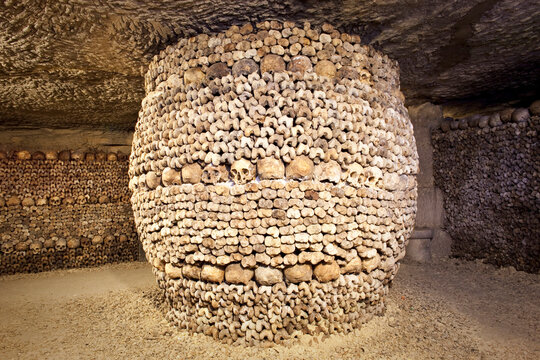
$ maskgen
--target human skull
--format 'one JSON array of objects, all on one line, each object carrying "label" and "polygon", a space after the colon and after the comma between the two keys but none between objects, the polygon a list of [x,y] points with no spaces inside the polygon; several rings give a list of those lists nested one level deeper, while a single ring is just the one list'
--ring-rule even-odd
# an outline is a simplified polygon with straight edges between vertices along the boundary
[{"label": "human skull", "polygon": [[400,184],[400,179],[398,174],[394,172],[386,172],[382,178],[382,182],[383,186],[386,190],[393,191],[398,189]]},{"label": "human skull", "polygon": [[57,156],[58,160],[65,161],[69,161],[71,158],[71,151],[69,150],[62,150],[64,151],[60,151]]},{"label": "human skull", "polygon": [[365,182],[365,178],[364,171],[363,167],[359,164],[357,163],[353,163],[348,168],[346,181],[350,184],[354,186],[360,186],[364,184]]},{"label": "human skull", "polygon": [[205,78],[205,74],[204,73],[201,69],[197,67],[198,68],[192,68],[185,71],[184,76],[184,81],[185,85],[192,83],[198,84],[202,83]]},{"label": "human skull", "polygon": [[70,249],[74,249],[79,247],[80,245],[80,240],[77,238],[69,238],[67,241],[67,247]]},{"label": "human skull", "polygon": [[35,241],[30,244],[30,250],[34,255],[40,254],[43,247],[42,243],[39,241]]},{"label": "human skull", "polygon": [[103,151],[98,151],[95,156],[95,159],[98,161],[105,161],[107,158],[107,154]]},{"label": "human skull", "polygon": [[511,119],[515,122],[526,122],[529,120],[530,116],[529,110],[525,108],[518,108],[513,111]]},{"label": "human skull", "polygon": [[216,166],[209,164],[203,169],[202,174],[202,182],[209,184],[214,184],[228,181],[229,175],[227,170],[226,165]]},{"label": "human skull", "polygon": [[261,73],[265,73],[266,72],[271,73],[284,72],[285,70],[285,63],[282,57],[274,54],[269,54],[264,57],[261,61],[260,70],[261,68]]},{"label": "human skull", "polygon": [[312,178],[314,169],[314,163],[309,157],[305,156],[298,156],[293,160],[289,163],[286,169],[286,177],[289,179],[308,179]]},{"label": "human skull", "polygon": [[92,243],[92,245],[101,245],[103,242],[103,237],[99,235],[97,235],[93,237],[91,241]]},{"label": "human skull", "polygon": [[257,165],[257,170],[260,180],[268,180],[283,179],[285,175],[285,167],[283,163],[279,160],[274,158],[266,158],[258,160]]},{"label": "human skull", "polygon": [[30,152],[24,150],[22,151],[18,151],[16,154],[16,158],[19,160],[27,160],[31,159],[31,155]]},{"label": "human skull", "polygon": [[146,182],[146,184],[150,189],[154,189],[157,188],[158,185],[160,185],[161,179],[155,172],[151,171],[147,173],[144,178]]},{"label": "human skull", "polygon": [[80,150],[76,150],[71,153],[71,158],[72,160],[76,160],[80,161],[84,160],[85,156],[85,154],[84,152]]},{"label": "human skull", "polygon": [[330,78],[334,78],[336,75],[336,68],[334,64],[331,61],[327,60],[322,60],[318,62],[317,63],[314,69],[318,76],[324,76]]},{"label": "human skull", "polygon": [[291,72],[299,72],[303,74],[304,73],[312,70],[312,64],[311,60],[307,57],[302,55],[298,55],[298,56],[293,57],[289,63],[288,66],[287,70]]},{"label": "human skull", "polygon": [[251,59],[243,59],[238,61],[233,65],[232,69],[232,73],[234,77],[244,76],[248,76],[250,74],[258,71],[259,67],[255,61]]},{"label": "human skull", "polygon": [[47,198],[45,197],[41,198],[38,198],[35,203],[36,203],[37,206],[43,206],[47,205]]},{"label": "human skull", "polygon": [[21,205],[24,207],[28,207],[33,206],[35,205],[35,201],[30,197],[26,197],[21,201]]},{"label": "human skull", "polygon": [[35,160],[45,160],[46,158],[45,154],[44,153],[40,151],[35,151],[37,152],[32,153],[32,159]]},{"label": "human skull", "polygon": [[89,196],[87,195],[79,195],[77,199],[77,203],[81,205],[83,205],[87,203],[88,199]]},{"label": "human skull", "polygon": [[1,249],[4,254],[11,254],[13,251],[13,243],[11,242],[5,242],[1,244]]},{"label": "human skull", "polygon": [[[164,186],[177,185],[181,185],[181,176],[180,172],[174,169],[168,167],[163,170],[162,175],[162,181]],[[148,182],[148,178],[147,176],[147,180]]]},{"label": "human skull", "polygon": [[368,83],[371,84],[371,76],[370,72],[366,69],[360,69],[359,72],[359,78],[363,81]]},{"label": "human skull", "polygon": [[73,205],[75,203],[75,199],[73,197],[69,196],[68,196],[63,199],[63,204],[66,205]]},{"label": "human skull", "polygon": [[51,197],[50,202],[51,205],[56,206],[60,205],[61,203],[61,198],[57,196],[53,196],[55,197]]},{"label": "human skull", "polygon": [[29,244],[25,241],[21,241],[17,243],[16,242],[15,249],[17,251],[24,251],[28,250],[29,246],[28,246]]},{"label": "human skull", "polygon": [[16,196],[12,196],[6,199],[6,205],[9,206],[16,206],[20,204],[21,203],[20,199]]},{"label": "human skull", "polygon": [[494,113],[490,115],[489,120],[489,125],[492,127],[494,127],[502,125],[502,121],[501,121],[499,113]]},{"label": "human skull", "polygon": [[341,178],[341,167],[335,160],[331,160],[328,162],[322,163],[317,165],[314,170],[314,176],[315,180],[322,181],[327,181],[335,183],[339,182]]},{"label": "human skull", "polygon": [[255,179],[256,172],[255,166],[249,161],[245,159],[241,159],[234,162],[231,167],[231,174],[235,183],[238,184],[245,184]]},{"label": "human skull", "polygon": [[207,69],[206,74],[207,79],[210,80],[219,79],[230,74],[232,72],[231,71],[227,65],[228,64],[221,62],[219,62],[212,65]]},{"label": "human skull", "polygon": [[67,243],[65,239],[61,238],[61,239],[56,240],[55,249],[58,251],[65,251],[67,246]]},{"label": "human skull", "polygon": [[365,169],[366,184],[371,187],[375,187],[383,176],[382,172],[379,168],[375,167],[369,167]]},{"label": "human skull", "polygon": [[185,183],[197,184],[201,181],[202,173],[202,169],[200,165],[196,163],[195,163],[183,166],[181,171],[182,177],[182,181]]},{"label": "human skull", "polygon": [[345,66],[338,70],[336,75],[338,79],[345,79],[356,80],[360,77],[359,76],[358,72],[353,67],[349,66]]},{"label": "human skull", "polygon": [[55,244],[55,242],[54,238],[48,238],[50,239],[46,239],[43,243],[43,246],[48,249],[51,248],[53,248]]},{"label": "human skull", "polygon": [[98,203],[101,204],[109,203],[110,201],[110,200],[109,196],[104,194],[105,195],[100,195],[98,199]]},{"label": "human skull", "polygon": [[124,161],[128,159],[129,155],[127,154],[125,154],[120,151],[118,151],[117,154],[117,160],[120,161]]},{"label": "human skull", "polygon": [[117,158],[117,154],[113,153],[108,153],[107,156],[107,161],[117,161],[118,157]]}]

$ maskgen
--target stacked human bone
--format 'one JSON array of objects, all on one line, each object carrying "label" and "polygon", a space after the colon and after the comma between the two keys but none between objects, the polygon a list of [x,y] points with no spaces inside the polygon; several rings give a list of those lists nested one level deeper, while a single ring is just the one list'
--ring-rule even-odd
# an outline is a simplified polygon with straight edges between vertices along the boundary
[{"label": "stacked human bone", "polygon": [[156,55],[146,75],[146,94],[137,122],[130,161],[130,185],[136,225],[145,251],[171,307],[168,318],[177,326],[232,342],[282,341],[303,332],[347,332],[383,311],[388,285],[396,272],[415,219],[417,156],[413,131],[399,91],[397,64],[360,42],[359,37],[341,33],[326,24],[321,30],[272,21],[256,25],[233,26],[226,32],[183,39]]},{"label": "stacked human bone", "polygon": [[88,153],[64,151],[35,152],[19,151],[8,154],[0,151],[0,274],[23,272],[35,272],[54,269],[93,266],[111,262],[136,260],[138,256],[138,242],[129,200],[127,156],[114,153]]},{"label": "stacked human bone", "polygon": [[540,193],[539,169],[540,155],[538,136],[540,128],[540,101],[536,101],[528,108],[508,109],[486,115],[475,115],[460,119],[446,119],[439,130],[433,132],[432,137],[434,149],[434,176],[437,186],[443,190],[446,228],[453,240],[452,251],[454,255],[467,258],[480,258],[501,266],[513,266],[517,269],[532,272],[540,272]]}]

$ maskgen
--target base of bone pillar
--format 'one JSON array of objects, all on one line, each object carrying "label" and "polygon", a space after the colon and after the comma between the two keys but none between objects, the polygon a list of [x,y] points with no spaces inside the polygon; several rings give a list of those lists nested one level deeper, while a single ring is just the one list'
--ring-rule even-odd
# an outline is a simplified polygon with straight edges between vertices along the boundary
[{"label": "base of bone pillar", "polygon": [[254,345],[268,341],[278,343],[290,340],[304,334],[315,335],[323,334],[348,333],[360,327],[377,315],[382,315],[385,310],[385,297],[388,292],[389,279],[380,280],[368,274],[352,275],[341,275],[339,279],[326,283],[314,281],[296,284],[279,283],[273,286],[260,286],[254,280],[245,285],[216,284],[185,279],[169,279],[164,272],[154,270],[159,286],[164,292],[168,307],[167,318],[174,325],[182,329],[207,335],[230,344]]}]

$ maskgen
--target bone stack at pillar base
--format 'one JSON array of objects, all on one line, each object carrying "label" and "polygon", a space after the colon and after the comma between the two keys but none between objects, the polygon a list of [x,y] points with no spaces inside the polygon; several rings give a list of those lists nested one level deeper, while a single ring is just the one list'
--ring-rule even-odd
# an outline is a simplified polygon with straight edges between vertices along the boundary
[{"label": "bone stack at pillar base", "polygon": [[59,152],[52,151],[40,152],[15,151],[10,153],[0,152],[0,274],[10,274],[20,272],[36,272],[64,268],[94,266],[112,262],[136,260],[138,256],[138,244],[129,197],[127,170],[128,166],[127,157],[113,153],[85,153],[65,151]]},{"label": "bone stack at pillar base", "polygon": [[169,317],[178,326],[231,342],[283,341],[302,333],[348,332],[382,311],[388,285],[396,273],[415,219],[417,156],[412,127],[400,93],[397,64],[369,47],[360,44],[359,37],[338,32],[327,24],[320,29],[272,21],[256,25],[234,26],[224,33],[197,36],[168,47],[153,59],[146,76],[146,94],[135,130],[129,172],[136,226],[145,251],[170,306]]},{"label": "bone stack at pillar base", "polygon": [[540,101],[536,101],[528,108],[507,109],[489,114],[479,114],[460,119],[446,118],[432,136],[434,151],[434,176],[437,186],[442,189],[445,209],[445,226],[453,241],[452,252],[455,256],[471,259],[478,258],[500,266],[513,266],[517,269],[532,272],[540,272],[540,216],[540,179],[539,175],[540,153],[538,135],[540,128]]}]

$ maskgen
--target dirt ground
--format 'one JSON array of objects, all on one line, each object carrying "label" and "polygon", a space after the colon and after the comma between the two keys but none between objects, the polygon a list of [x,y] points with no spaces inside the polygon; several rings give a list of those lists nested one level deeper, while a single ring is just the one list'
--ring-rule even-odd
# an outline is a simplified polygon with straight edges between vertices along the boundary
[{"label": "dirt ground", "polygon": [[469,262],[447,259],[428,265],[406,264],[402,266],[391,290],[386,315],[374,319],[354,334],[313,338],[306,336],[292,345],[250,348],[225,345],[203,335],[193,335],[171,328],[164,319],[157,289],[148,264],[134,263],[106,266],[94,269],[59,271],[37,274],[7,276],[0,279],[0,359],[298,359],[540,359],[540,276],[507,269],[499,269],[477,262]]}]

